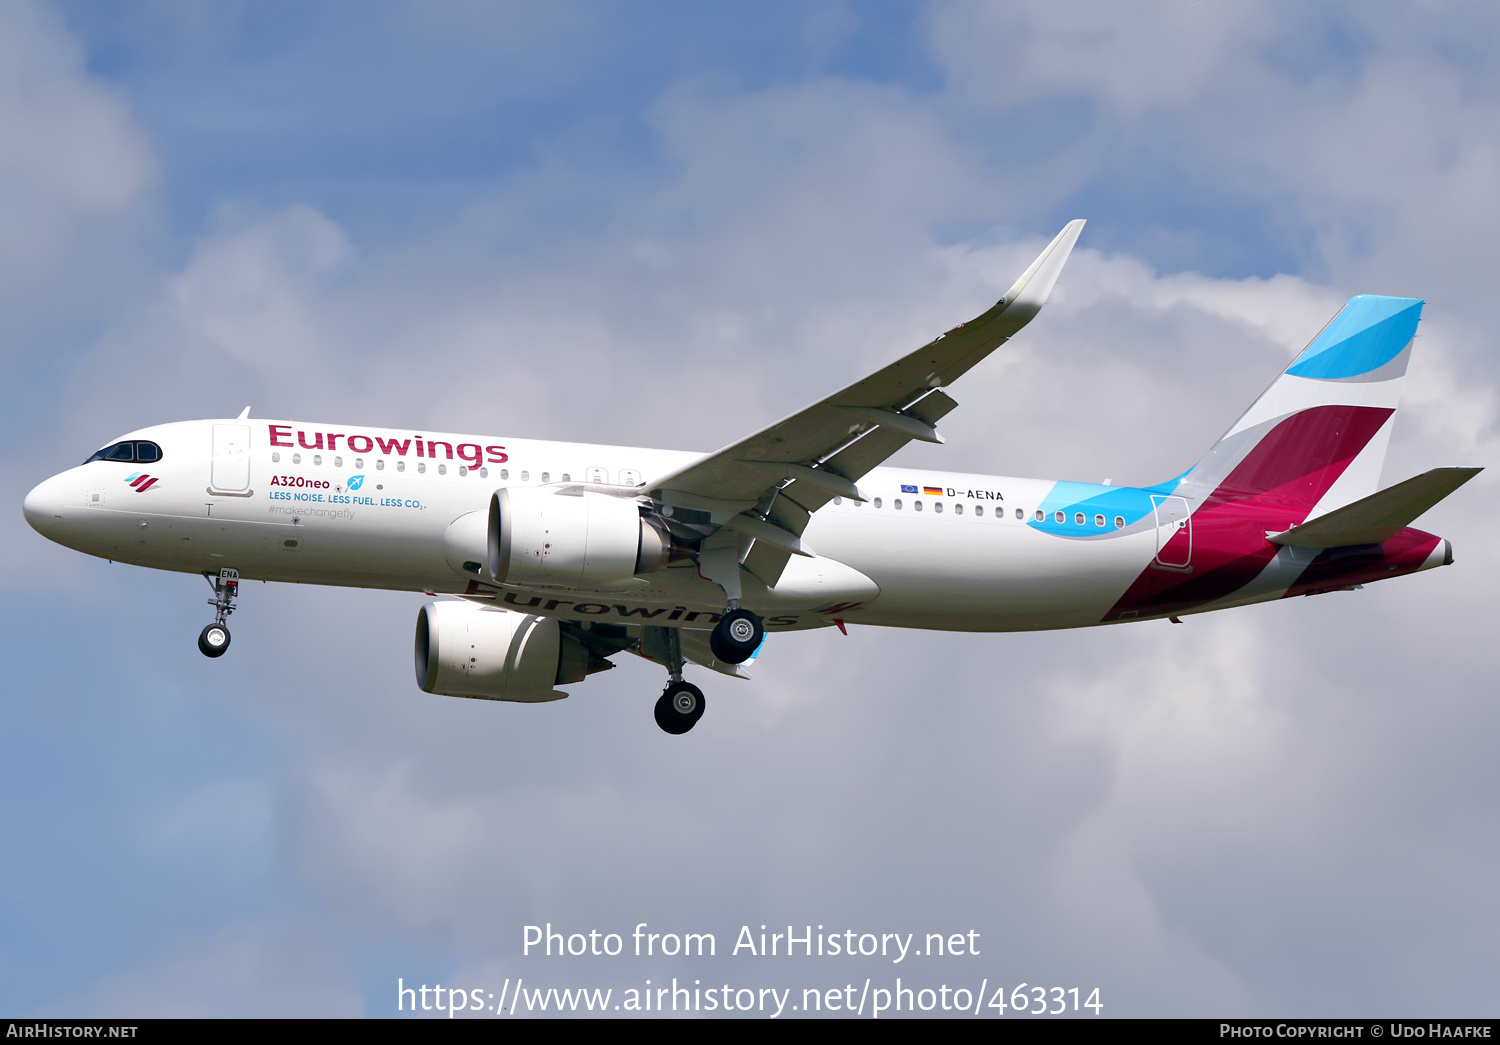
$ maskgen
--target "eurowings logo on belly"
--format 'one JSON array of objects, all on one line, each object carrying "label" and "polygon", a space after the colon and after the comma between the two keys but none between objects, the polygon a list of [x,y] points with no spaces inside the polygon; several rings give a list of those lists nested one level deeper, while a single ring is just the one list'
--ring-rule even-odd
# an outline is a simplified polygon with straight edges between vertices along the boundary
[{"label": "eurowings logo on belly", "polygon": [[158,477],[153,477],[143,473],[137,472],[126,478],[126,482],[138,493],[144,492],[154,486],[158,481]]}]

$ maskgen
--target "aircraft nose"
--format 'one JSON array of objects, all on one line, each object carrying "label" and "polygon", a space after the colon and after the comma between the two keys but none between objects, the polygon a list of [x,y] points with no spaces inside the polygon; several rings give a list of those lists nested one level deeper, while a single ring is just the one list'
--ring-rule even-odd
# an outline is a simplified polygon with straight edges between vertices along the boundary
[{"label": "aircraft nose", "polygon": [[54,476],[39,484],[27,494],[23,503],[23,513],[28,523],[42,535],[54,539],[62,524],[64,497],[64,482],[62,476]]}]

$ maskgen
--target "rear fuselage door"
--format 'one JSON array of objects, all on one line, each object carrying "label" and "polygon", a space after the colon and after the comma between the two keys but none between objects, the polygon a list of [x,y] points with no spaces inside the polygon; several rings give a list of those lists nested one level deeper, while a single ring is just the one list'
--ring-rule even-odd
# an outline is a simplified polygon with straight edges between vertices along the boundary
[{"label": "rear fuselage door", "polygon": [[1188,568],[1191,562],[1192,542],[1191,518],[1188,503],[1184,498],[1176,496],[1151,495],[1155,514],[1157,549],[1155,561],[1159,565],[1180,569]]},{"label": "rear fuselage door", "polygon": [[250,425],[225,423],[213,425],[212,457],[210,485],[215,492],[235,493],[248,490],[250,483]]}]

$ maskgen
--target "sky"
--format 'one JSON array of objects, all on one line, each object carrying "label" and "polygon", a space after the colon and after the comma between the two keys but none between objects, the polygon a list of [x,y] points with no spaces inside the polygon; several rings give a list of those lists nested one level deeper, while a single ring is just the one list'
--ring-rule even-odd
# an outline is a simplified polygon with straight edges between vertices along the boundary
[{"label": "sky", "polygon": [[[208,597],[200,578],[108,564],[46,542],[21,517],[24,491],[129,429],[236,413],[710,451],[826,395],[989,306],[1067,219],[1090,220],[1049,306],[1024,333],[955,385],[944,446],[911,445],[896,463],[997,474],[1146,484],[1182,473],[1354,293],[1427,300],[1383,483],[1438,466],[1496,464],[1499,357],[1490,319],[1500,228],[1500,8],[1477,3],[512,3],[14,2],[0,8],[0,471],[15,500],[0,518],[0,1011],[9,1016],[397,1015],[397,981],[501,994],[501,984],[627,989],[679,980],[750,987],[1041,985],[1099,991],[1104,1016],[1493,1016],[1500,959],[1500,720],[1493,679],[1500,493],[1489,469],[1420,522],[1453,542],[1456,565],[1365,589],[1187,618],[1071,632],[964,635],[864,628],[773,636],[748,682],[702,677],[709,711],[691,735],[669,738],[650,719],[661,671],[631,657],[553,705],[523,706],[429,696],[413,683],[409,641],[423,595],[266,584],[240,598],[231,653],[211,662],[194,648]],[[742,926],[882,934],[974,933],[979,953],[933,960],[729,955]],[[552,958],[522,952],[525,925],[622,934],[627,954]],[[714,959],[633,957],[628,936],[640,922],[661,933],[715,933]]]}]

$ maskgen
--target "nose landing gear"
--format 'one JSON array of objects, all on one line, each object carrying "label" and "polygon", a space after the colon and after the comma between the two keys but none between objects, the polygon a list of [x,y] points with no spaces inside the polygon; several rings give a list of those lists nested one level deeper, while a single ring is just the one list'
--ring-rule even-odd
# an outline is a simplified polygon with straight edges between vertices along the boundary
[{"label": "nose landing gear", "polygon": [[222,568],[216,578],[205,572],[204,577],[214,589],[214,598],[208,601],[210,605],[215,607],[215,621],[203,629],[198,639],[198,647],[205,656],[215,658],[223,655],[229,648],[231,637],[225,621],[234,610],[233,602],[238,593],[238,570]]}]

